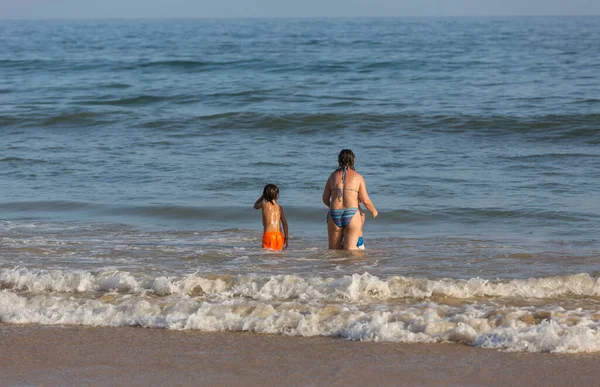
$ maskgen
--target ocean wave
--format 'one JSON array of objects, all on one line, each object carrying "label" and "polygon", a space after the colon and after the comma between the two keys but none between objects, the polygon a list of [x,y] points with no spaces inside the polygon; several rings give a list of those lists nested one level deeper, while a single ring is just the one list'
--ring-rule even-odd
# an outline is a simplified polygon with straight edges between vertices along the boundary
[{"label": "ocean wave", "polygon": [[258,61],[257,59],[226,60],[224,61],[208,61],[189,59],[179,59],[175,60],[166,60],[144,61],[133,63],[128,63],[128,66],[139,68],[163,68],[177,70],[197,71],[217,69],[221,69],[230,67],[241,68],[248,66],[256,65]]},{"label": "ocean wave", "polygon": [[105,84],[100,85],[101,88],[114,89],[125,89],[133,87],[133,85],[124,83],[114,82],[110,82]]},{"label": "ocean wave", "polygon": [[198,68],[214,64],[210,61],[188,60],[160,60],[158,61],[140,62],[136,64],[140,67],[147,67],[164,66],[188,68],[194,67]]},{"label": "ocean wave", "polygon": [[261,276],[257,275],[221,276],[193,274],[186,276],[144,276],[116,270],[92,272],[86,271],[34,270],[17,268],[0,270],[0,288],[39,293],[57,292],[68,293],[103,292],[115,291],[139,295],[151,293],[160,296],[174,295],[201,296],[211,299],[230,299],[241,298],[259,300],[294,300],[360,303],[374,301],[442,299],[467,300],[482,298],[533,299],[556,299],[578,297],[600,297],[600,278],[584,273],[575,275],[506,280],[492,280],[477,278],[465,279],[432,279],[397,276],[381,279],[367,273],[335,278],[312,277],[305,278],[294,275]]},{"label": "ocean wave", "polygon": [[37,59],[0,59],[0,68],[11,69],[17,69],[25,71],[35,69],[41,68],[46,65],[51,61],[47,60]]},{"label": "ocean wave", "polygon": [[540,209],[522,209],[486,208],[450,207],[448,208],[439,208],[424,212],[419,213],[420,220],[447,219],[462,220],[468,222],[479,222],[492,219],[509,219],[522,218],[531,220],[535,219],[540,220],[559,220],[572,222],[585,221],[589,219],[588,214]]},{"label": "ocean wave", "polygon": [[550,152],[548,153],[527,154],[521,155],[514,155],[500,156],[500,158],[511,160],[528,161],[536,162],[545,161],[555,161],[572,159],[595,158],[600,158],[600,154],[575,152],[565,153]]},{"label": "ocean wave", "polygon": [[21,120],[20,124],[23,126],[29,126],[32,124],[36,126],[39,125],[46,127],[56,126],[75,125],[79,126],[81,125],[90,126],[108,124],[106,123],[114,122],[114,117],[111,118],[110,114],[85,111],[76,111],[74,112],[58,112],[54,115],[41,119],[38,118],[31,121],[27,120]]},{"label": "ocean wave", "polygon": [[[154,121],[149,124],[137,123],[140,127],[159,128],[187,128],[193,126],[195,131],[183,133],[183,137],[201,135],[211,131],[263,130],[311,135],[314,130],[353,130],[374,134],[392,129],[412,134],[467,134],[478,137],[524,136],[530,140],[549,141],[579,140],[591,144],[600,144],[600,131],[596,124],[600,119],[600,114],[572,114],[529,117],[405,114],[342,113],[332,112],[306,113],[267,113],[244,111],[231,111],[222,113],[189,117],[176,117]],[[116,97],[80,99],[73,103],[81,107],[75,111],[65,111],[46,109],[33,115],[21,116],[0,116],[0,125],[38,126],[42,124],[48,126],[69,124],[90,125],[105,124],[128,118],[128,114],[123,111],[99,112],[86,110],[86,106],[116,106],[121,108],[147,106],[159,103],[176,104],[197,103],[205,98],[227,101],[228,106],[271,99],[271,89],[258,90],[246,90],[195,95],[181,94],[146,94]],[[370,102],[354,98],[350,100],[347,96],[299,96],[294,94],[293,98],[306,98],[317,102],[321,100],[329,104],[353,102],[359,110],[361,104]]]},{"label": "ocean wave", "polygon": [[[121,205],[74,201],[19,201],[0,203],[0,210],[10,212],[14,211],[36,213],[41,211],[58,213],[87,210],[94,211],[103,216],[117,216],[126,215],[142,218],[155,218],[177,220],[202,220],[252,222],[256,220],[256,212],[249,206],[211,206],[161,205]],[[468,224],[482,223],[499,220],[556,221],[583,223],[596,221],[594,215],[584,213],[525,208],[521,209],[495,208],[444,207],[434,208],[424,210],[385,210],[385,216],[377,219],[379,225],[413,224],[425,224],[442,221],[450,221]],[[315,206],[311,207],[286,205],[286,216],[297,221],[326,223],[326,207]],[[10,158],[0,159],[0,163],[30,164],[45,163],[45,160]],[[260,182],[250,181],[246,182],[238,180],[234,183],[239,187],[258,186]],[[207,185],[204,189],[220,192],[226,183],[220,181],[218,185]],[[277,166],[277,163],[260,163],[260,165]]]},{"label": "ocean wave", "polygon": [[100,99],[80,101],[77,103],[84,105],[100,105],[123,106],[131,106],[146,105],[158,102],[165,101],[171,98],[167,96],[147,95],[140,95],[138,96],[127,97],[116,99]]},{"label": "ocean wave", "polygon": [[9,126],[17,124],[20,120],[17,118],[12,116],[0,115],[0,128],[4,126]]},{"label": "ocean wave", "polygon": [[206,61],[190,59],[168,60],[143,61],[111,60],[86,60],[82,59],[75,61],[60,58],[62,59],[0,59],[0,68],[11,69],[17,69],[26,71],[37,70],[53,70],[51,69],[63,70],[67,68],[78,70],[85,70],[102,69],[115,71],[118,70],[131,70],[147,68],[171,68],[175,70],[198,70],[233,66],[237,67],[246,64],[254,64],[258,61],[254,59],[246,60],[214,61]]},{"label": "ocean wave", "polygon": [[49,162],[47,160],[37,159],[32,159],[16,157],[3,157],[5,158],[0,158],[0,163],[10,163],[27,165],[40,164],[45,164]]},{"label": "ocean wave", "polygon": [[23,201],[21,202],[16,202],[0,203],[0,210],[7,211],[32,212],[45,211],[55,211],[53,212],[69,211],[85,209],[90,209],[95,207],[93,204],[75,201]]},{"label": "ocean wave", "polygon": [[230,112],[198,117],[209,125],[225,126],[230,129],[249,129],[253,128],[297,130],[310,125],[320,124],[326,127],[330,126],[343,128],[361,123],[383,128],[396,127],[411,131],[425,131],[451,133],[469,133],[479,136],[488,136],[512,134],[521,134],[535,136],[547,140],[581,139],[595,142],[600,141],[600,131],[594,123],[600,121],[600,114],[560,115],[551,115],[530,117],[496,116],[468,116],[464,115],[436,116],[409,114],[322,113],[310,114],[280,114],[276,115],[250,112]]},{"label": "ocean wave", "polygon": [[[596,309],[566,309],[557,305],[527,306],[494,305],[476,302],[456,305],[428,300],[406,304],[373,303],[340,301],[328,302],[310,297],[307,291],[302,292],[307,297],[256,298],[241,296],[234,298],[207,298],[199,289],[191,294],[182,295],[171,293],[158,297],[150,291],[134,295],[108,291],[94,298],[81,294],[77,297],[58,293],[51,288],[21,292],[5,286],[0,292],[0,322],[15,324],[70,324],[113,327],[130,326],[178,330],[221,331],[244,331],[257,333],[299,336],[328,336],[355,340],[421,343],[449,342],[510,351],[543,352],[600,352],[600,316]],[[136,281],[133,277],[124,275],[117,278],[113,274],[102,281],[107,289],[136,287]],[[83,291],[93,280],[94,274],[89,273],[76,280]],[[276,289],[268,281],[261,288]],[[156,287],[166,289],[166,280]],[[63,275],[64,284],[73,279]],[[215,290],[226,285],[217,285]]]},{"label": "ocean wave", "polygon": [[[49,201],[16,201],[0,203],[0,211],[39,214],[40,212],[69,213],[77,211],[92,211],[101,216],[119,216],[126,215],[141,218],[151,218],[181,220],[188,220],[192,219],[205,220],[256,221],[257,214],[251,205],[242,207],[222,206],[196,206],[174,205],[119,205],[77,201],[64,201],[53,200]],[[42,163],[42,160],[25,160],[17,158],[0,159],[0,163]],[[312,210],[313,217],[321,220],[325,217],[326,210]],[[294,210],[290,208],[290,212],[299,216],[305,216],[302,210]]]}]

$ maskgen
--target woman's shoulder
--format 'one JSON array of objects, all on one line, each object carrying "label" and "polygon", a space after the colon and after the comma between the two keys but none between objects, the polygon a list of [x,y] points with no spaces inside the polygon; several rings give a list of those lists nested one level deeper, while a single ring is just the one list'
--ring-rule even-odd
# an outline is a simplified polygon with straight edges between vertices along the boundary
[{"label": "woman's shoulder", "polygon": [[356,178],[363,179],[362,175],[358,172],[355,171],[355,170],[351,170],[349,171],[352,177]]},{"label": "woman's shoulder", "polygon": [[335,170],[329,175],[328,180],[328,182],[335,179],[339,174],[340,176],[341,170],[337,169],[339,170]]}]

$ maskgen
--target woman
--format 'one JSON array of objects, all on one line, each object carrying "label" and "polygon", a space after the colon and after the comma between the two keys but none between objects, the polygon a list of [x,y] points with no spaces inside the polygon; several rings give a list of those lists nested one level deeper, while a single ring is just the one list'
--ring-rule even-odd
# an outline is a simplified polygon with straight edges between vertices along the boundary
[{"label": "woman", "polygon": [[361,216],[359,210],[359,199],[372,214],[374,219],[378,214],[368,195],[364,178],[354,170],[354,164],[355,156],[351,150],[343,149],[338,156],[339,167],[328,178],[323,194],[323,202],[329,209],[327,220],[328,228],[329,249],[341,249],[343,241],[344,249],[349,250],[357,249],[357,243],[362,227]]}]

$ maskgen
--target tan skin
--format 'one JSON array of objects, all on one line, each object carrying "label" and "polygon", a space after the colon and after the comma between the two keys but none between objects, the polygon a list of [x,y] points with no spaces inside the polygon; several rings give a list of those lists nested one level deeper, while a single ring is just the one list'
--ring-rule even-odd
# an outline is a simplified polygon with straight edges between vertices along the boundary
[{"label": "tan skin", "polygon": [[262,220],[264,229],[263,232],[281,232],[281,228],[283,228],[284,240],[284,248],[288,249],[288,225],[283,208],[277,204],[276,199],[272,203],[264,200],[262,195],[254,204],[254,209],[262,209]]},{"label": "tan skin", "polygon": [[[324,204],[330,209],[341,209],[359,206],[359,200],[372,213],[373,218],[377,217],[378,212],[371,201],[369,197],[364,179],[360,174],[348,168],[346,175],[345,187],[342,181],[342,170],[335,170],[328,179],[324,189],[322,199]],[[332,220],[328,217],[328,235],[329,249],[342,249],[342,242],[345,250],[358,250],[356,246],[362,231],[362,223],[360,211],[357,211],[348,225],[344,228],[338,228]],[[341,200],[337,197],[338,189],[345,188]]]},{"label": "tan skin", "polygon": [[366,219],[366,215],[363,208],[361,207],[359,207],[359,211],[361,216],[361,229],[359,235],[359,237],[362,237],[363,235],[363,230]]}]

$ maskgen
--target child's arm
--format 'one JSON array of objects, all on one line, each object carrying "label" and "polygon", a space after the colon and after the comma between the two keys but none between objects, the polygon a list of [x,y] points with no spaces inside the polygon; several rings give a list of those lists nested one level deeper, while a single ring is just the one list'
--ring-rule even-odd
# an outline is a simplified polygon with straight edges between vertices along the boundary
[{"label": "child's arm", "polygon": [[288,225],[283,208],[280,205],[280,217],[284,232],[284,245],[287,250],[289,244],[288,241]]},{"label": "child's arm", "polygon": [[256,209],[257,210],[262,208],[263,206],[263,201],[264,199],[262,195],[257,199],[257,200],[254,205],[254,209]]}]

